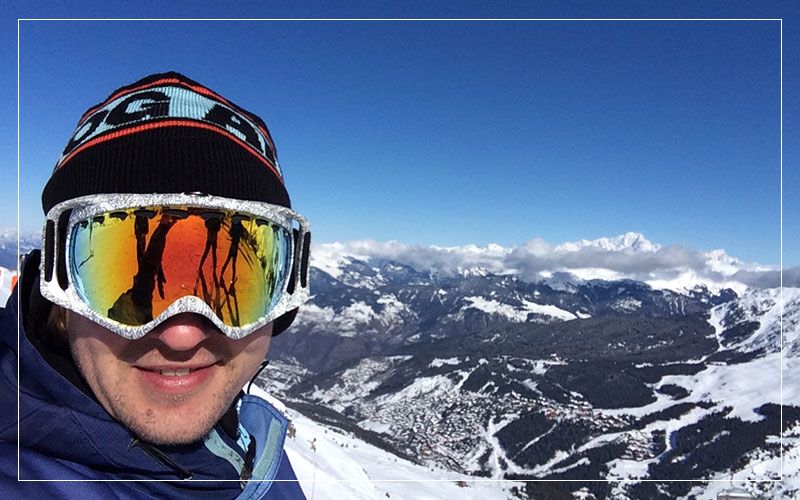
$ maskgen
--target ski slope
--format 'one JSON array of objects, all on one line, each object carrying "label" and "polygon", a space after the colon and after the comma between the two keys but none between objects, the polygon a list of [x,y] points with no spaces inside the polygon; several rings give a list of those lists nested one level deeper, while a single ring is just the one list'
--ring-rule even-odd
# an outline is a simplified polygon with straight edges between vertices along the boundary
[{"label": "ski slope", "polygon": [[478,498],[482,500],[503,500],[515,498],[510,491],[512,487],[522,488],[524,483],[477,478],[444,470],[417,465],[364,442],[349,434],[313,421],[286,407],[259,387],[253,386],[250,392],[269,401],[287,415],[296,430],[293,438],[287,437],[285,448],[305,494],[309,500],[372,500],[386,498],[424,500],[437,500],[451,498]]}]

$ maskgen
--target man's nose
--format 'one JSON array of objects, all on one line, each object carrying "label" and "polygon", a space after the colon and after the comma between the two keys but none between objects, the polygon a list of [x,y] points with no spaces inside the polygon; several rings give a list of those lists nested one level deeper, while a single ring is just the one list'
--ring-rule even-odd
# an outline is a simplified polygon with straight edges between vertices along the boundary
[{"label": "man's nose", "polygon": [[158,329],[157,336],[162,343],[172,350],[177,351],[185,351],[193,349],[207,338],[211,331],[202,317],[196,314],[188,313],[184,313],[173,317],[164,322]]}]

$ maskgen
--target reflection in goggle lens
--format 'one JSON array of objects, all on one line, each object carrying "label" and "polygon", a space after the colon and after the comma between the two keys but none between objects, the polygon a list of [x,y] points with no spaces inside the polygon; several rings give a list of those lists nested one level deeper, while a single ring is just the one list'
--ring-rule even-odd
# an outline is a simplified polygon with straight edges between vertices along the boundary
[{"label": "reflection in goggle lens", "polygon": [[197,296],[209,306],[224,324],[236,327],[253,323],[267,315],[277,303],[285,287],[292,260],[292,234],[289,229],[263,218],[238,212],[184,206],[180,207],[148,207],[114,211],[86,219],[74,225],[70,239],[69,262],[72,281],[81,299],[96,313],[123,324],[135,326],[146,324],[165,310],[177,299],[187,296]]}]

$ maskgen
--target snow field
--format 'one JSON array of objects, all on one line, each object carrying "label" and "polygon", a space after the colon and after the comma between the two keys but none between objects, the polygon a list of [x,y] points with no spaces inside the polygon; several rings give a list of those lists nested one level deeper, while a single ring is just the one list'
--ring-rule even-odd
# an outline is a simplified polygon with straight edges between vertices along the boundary
[{"label": "snow field", "polygon": [[351,435],[315,422],[284,406],[255,385],[250,392],[271,402],[289,417],[295,429],[294,439],[287,436],[285,447],[302,489],[309,500],[377,500],[386,499],[438,500],[450,498],[474,498],[484,500],[504,500],[511,499],[510,489],[514,486],[523,487],[523,483],[476,478],[441,469],[433,469],[412,463],[359,440]]},{"label": "snow field", "polygon": [[564,320],[576,319],[577,316],[572,313],[551,305],[543,305],[524,300],[522,308],[520,308],[491,299],[486,299],[485,297],[471,296],[464,299],[469,302],[462,307],[461,311],[472,308],[491,314],[497,314],[507,317],[509,320],[517,322],[526,322],[528,314],[532,313],[549,316]]}]

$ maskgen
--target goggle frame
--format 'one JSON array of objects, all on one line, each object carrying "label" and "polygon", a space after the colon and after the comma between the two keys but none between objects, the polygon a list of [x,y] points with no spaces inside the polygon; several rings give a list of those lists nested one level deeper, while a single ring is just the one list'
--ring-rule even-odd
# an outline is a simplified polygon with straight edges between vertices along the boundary
[{"label": "goggle frame", "polygon": [[[309,281],[310,255],[310,226],[306,218],[287,207],[250,200],[242,200],[199,193],[140,194],[136,193],[88,195],[68,200],[56,205],[47,213],[42,233],[42,263],[40,267],[40,292],[45,299],[83,316],[127,340],[137,340],[168,319],[180,313],[197,313],[207,318],[228,337],[237,341],[300,306],[310,298]],[[150,207],[166,208],[186,206],[244,214],[262,218],[285,228],[292,239],[290,247],[291,255],[287,262],[291,262],[290,274],[283,284],[277,304],[265,315],[255,322],[239,327],[225,324],[202,298],[192,295],[180,297],[149,322],[142,325],[129,325],[115,321],[93,310],[81,297],[73,284],[69,252],[74,227],[87,219],[116,211]]]}]

